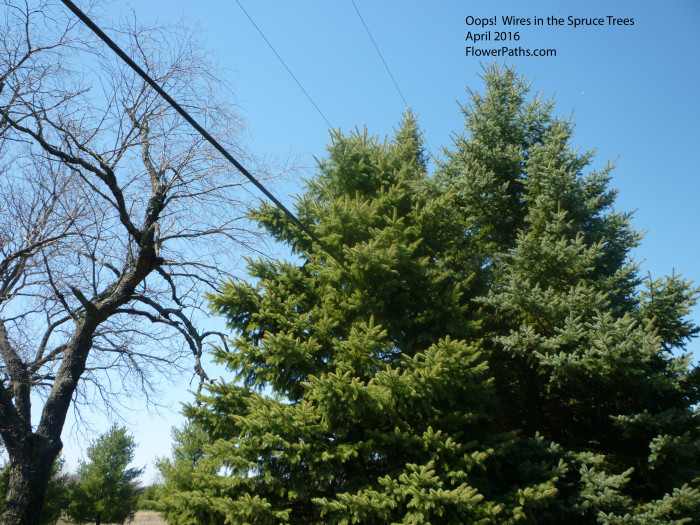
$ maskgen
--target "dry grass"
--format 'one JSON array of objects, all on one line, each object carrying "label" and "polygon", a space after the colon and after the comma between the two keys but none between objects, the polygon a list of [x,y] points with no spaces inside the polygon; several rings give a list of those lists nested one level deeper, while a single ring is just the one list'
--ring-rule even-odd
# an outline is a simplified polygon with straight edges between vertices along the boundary
[{"label": "dry grass", "polygon": [[157,512],[153,511],[138,511],[135,515],[132,525],[166,525],[167,523]]},{"label": "dry grass", "polygon": [[[167,525],[167,523],[157,512],[153,511],[138,511],[135,515],[133,522],[126,522],[132,525]],[[62,520],[62,519],[57,522],[57,525],[70,525],[69,523]]]}]

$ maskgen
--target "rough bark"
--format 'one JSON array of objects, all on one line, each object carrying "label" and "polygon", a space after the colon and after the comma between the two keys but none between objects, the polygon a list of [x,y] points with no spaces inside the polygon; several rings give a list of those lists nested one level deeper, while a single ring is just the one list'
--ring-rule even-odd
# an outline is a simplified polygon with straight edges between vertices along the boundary
[{"label": "rough bark", "polygon": [[[51,468],[62,447],[60,436],[73,394],[84,371],[87,358],[92,347],[92,336],[100,323],[112,315],[117,308],[130,300],[136,287],[160,262],[154,253],[152,234],[150,241],[146,242],[135,263],[133,271],[122,281],[118,283],[86,312],[83,318],[77,322],[74,337],[66,350],[49,398],[44,407],[37,432],[31,432],[31,426],[27,425],[29,406],[28,399],[23,415],[18,409],[22,407],[22,394],[15,395],[17,400],[12,411],[6,403],[1,409],[11,428],[1,428],[0,432],[6,444],[10,458],[10,478],[5,501],[0,511],[0,523],[11,525],[28,525],[37,523],[51,474]],[[29,377],[25,374],[14,383],[16,392],[29,392]],[[0,400],[9,398],[0,384]],[[9,355],[17,353],[6,350]]]},{"label": "rough bark", "polygon": [[0,514],[0,523],[7,525],[22,525],[38,523],[40,513],[43,505],[46,488],[51,476],[51,468],[62,447],[61,441],[55,442],[34,434],[19,436],[10,452],[10,477],[4,505]]}]

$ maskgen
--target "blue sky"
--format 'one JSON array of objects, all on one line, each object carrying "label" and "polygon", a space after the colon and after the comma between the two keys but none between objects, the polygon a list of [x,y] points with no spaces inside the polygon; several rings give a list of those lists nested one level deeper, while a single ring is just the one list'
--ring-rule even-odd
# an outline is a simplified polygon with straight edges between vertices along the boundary
[{"label": "blue sky", "polygon": [[[437,1],[354,0],[411,108],[416,112],[432,152],[451,144],[451,136],[464,128],[458,105],[468,102],[466,87],[481,90],[480,70],[494,59],[465,57],[466,33],[485,30],[466,23],[466,17],[498,19],[490,31],[520,31],[515,47],[556,49],[557,57],[511,57],[504,61],[533,82],[532,89],[556,98],[556,112],[568,116],[573,111],[576,132],[573,143],[583,150],[597,149],[594,168],[618,158],[611,185],[619,190],[617,210],[634,211],[633,226],[647,232],[641,247],[634,254],[644,272],[658,278],[674,270],[700,283],[699,257],[700,189],[697,155],[700,148],[700,69],[697,56],[700,51],[700,4],[697,0],[537,1]],[[312,175],[316,157],[324,157],[329,128],[257,32],[235,0],[219,1],[150,0],[136,4],[113,2],[105,12],[105,20],[115,20],[132,9],[139,21],[178,22],[201,28],[203,46],[227,72],[227,78],[235,88],[236,102],[247,129],[241,143],[260,157],[293,160],[303,167],[275,190],[282,201],[291,205],[290,195],[300,192],[300,178]],[[406,108],[365,30],[350,0],[239,0],[334,127],[347,131],[366,125],[370,133],[382,136],[390,134]],[[153,478],[152,458],[169,454],[170,428],[184,420],[176,413],[149,414],[136,410],[124,415],[139,444],[135,463],[149,466],[144,482]],[[72,438],[68,427],[63,435],[69,467],[75,469],[84,439]],[[500,16],[544,17],[544,26],[504,27]],[[604,18],[606,26],[571,27],[569,18]],[[634,26],[608,26],[606,16],[634,19]],[[189,399],[186,386],[169,394],[173,403]],[[110,424],[96,415],[91,418],[97,432],[105,431]],[[565,19],[562,26],[546,25],[549,15]],[[699,355],[700,346],[696,341],[689,347]],[[492,41],[475,47],[501,47]]]}]

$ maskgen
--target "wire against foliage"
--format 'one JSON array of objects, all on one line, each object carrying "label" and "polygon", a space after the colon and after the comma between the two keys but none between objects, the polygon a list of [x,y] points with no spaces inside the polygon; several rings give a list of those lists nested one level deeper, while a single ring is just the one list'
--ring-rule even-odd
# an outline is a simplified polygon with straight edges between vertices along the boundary
[{"label": "wire against foliage", "polygon": [[[356,5],[354,0],[350,0],[360,20],[373,44],[390,77],[407,109],[410,107],[391,71],[370,31]],[[428,151],[429,158],[435,158],[427,141],[425,141],[425,145]]]}]

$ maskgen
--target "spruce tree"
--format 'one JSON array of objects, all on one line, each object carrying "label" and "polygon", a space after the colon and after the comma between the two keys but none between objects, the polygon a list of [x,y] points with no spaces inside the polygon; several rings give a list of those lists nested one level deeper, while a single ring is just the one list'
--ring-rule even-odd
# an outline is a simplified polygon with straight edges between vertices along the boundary
[{"label": "spruce tree", "polygon": [[[168,500],[190,498],[222,520],[234,523],[489,523],[504,507],[481,492],[488,484],[487,464],[509,438],[495,430],[489,416],[495,409],[489,371],[477,337],[478,327],[467,319],[460,277],[438,265],[436,246],[428,231],[435,226],[440,207],[431,203],[420,134],[413,116],[408,114],[391,142],[381,143],[364,133],[335,134],[327,158],[297,204],[298,216],[343,258],[339,263],[311,245],[276,209],[263,205],[253,216],[278,239],[292,245],[300,262],[250,261],[252,283],[229,283],[211,300],[217,312],[226,316],[237,336],[230,350],[219,349],[215,356],[238,374],[234,383],[218,383],[185,412],[208,437],[208,459],[200,459],[200,472],[224,465],[228,476],[212,476],[200,490],[190,484],[185,491],[167,482]],[[170,506],[168,517],[183,523],[194,516],[193,504],[177,509]]]},{"label": "spruce tree", "polygon": [[698,517],[700,457],[698,420],[699,374],[684,346],[699,330],[685,318],[699,294],[691,284],[674,275],[662,280],[642,279],[629,254],[642,238],[629,224],[630,216],[614,211],[609,167],[591,171],[592,153],[580,153],[571,146],[573,123],[553,116],[554,104],[537,96],[528,100],[529,85],[510,68],[490,67],[484,73],[484,95],[472,91],[471,104],[464,108],[465,130],[429,177],[419,131],[413,115],[407,115],[391,141],[382,143],[364,133],[334,134],[327,157],[295,206],[300,219],[334,251],[335,259],[313,244],[277,209],[262,204],[251,216],[295,253],[294,261],[249,261],[250,282],[227,283],[211,299],[214,310],[227,318],[235,339],[214,355],[235,373],[234,382],[218,382],[185,411],[191,424],[179,434],[175,460],[163,462],[167,516],[172,522],[293,523],[686,523]]},{"label": "spruce tree", "polygon": [[[698,494],[684,484],[697,486],[700,463],[698,419],[698,372],[683,347],[699,330],[684,318],[696,301],[697,289],[677,276],[642,282],[630,253],[642,237],[629,226],[629,216],[613,210],[615,192],[609,189],[611,167],[588,172],[592,153],[579,153],[571,145],[573,122],[552,116],[553,103],[537,97],[527,102],[528,85],[510,69],[488,68],[484,95],[473,93],[471,105],[465,109],[467,134],[459,137],[435,176],[441,195],[455,199],[452,224],[476,247],[461,250],[479,270],[473,287],[481,294],[474,300],[483,307],[483,334],[506,428],[518,431],[523,438],[537,435],[556,444],[569,473],[556,481],[557,493],[537,522],[612,520],[619,513],[629,519],[655,514],[660,519],[697,516]],[[520,472],[517,462],[510,469]]]},{"label": "spruce tree", "polygon": [[78,470],[79,480],[70,485],[70,503],[68,507],[68,514],[71,520],[77,523],[93,522],[97,525],[104,523],[123,523],[133,517],[138,496],[136,480],[142,474],[143,469],[126,467],[133,461],[135,445],[133,437],[127,434],[127,430],[114,424],[109,431],[101,435],[87,450],[89,461],[80,463]]}]

